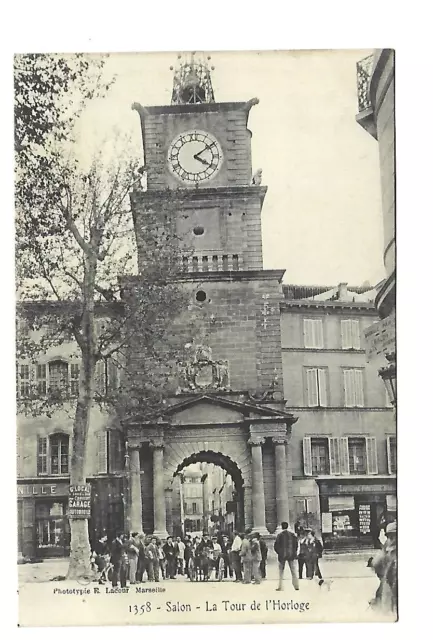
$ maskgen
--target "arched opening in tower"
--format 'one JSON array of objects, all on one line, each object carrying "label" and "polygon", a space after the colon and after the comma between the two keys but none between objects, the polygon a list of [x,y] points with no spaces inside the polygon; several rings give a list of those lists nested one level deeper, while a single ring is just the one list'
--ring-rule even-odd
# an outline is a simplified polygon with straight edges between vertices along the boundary
[{"label": "arched opening in tower", "polygon": [[230,534],[236,530],[244,528],[243,478],[241,472],[235,462],[228,457],[220,453],[211,451],[202,451],[187,458],[179,465],[174,474],[173,483],[173,535],[187,535],[195,536],[204,533],[215,535],[225,533]]}]

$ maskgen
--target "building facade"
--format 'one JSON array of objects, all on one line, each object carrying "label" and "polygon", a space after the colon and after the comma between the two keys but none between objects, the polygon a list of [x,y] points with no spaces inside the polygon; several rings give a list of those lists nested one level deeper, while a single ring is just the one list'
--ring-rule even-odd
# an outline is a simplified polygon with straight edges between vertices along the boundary
[{"label": "building facade", "polygon": [[[139,275],[129,280],[123,304],[132,305],[146,265],[146,224],[152,218],[183,241],[182,270],[176,280],[189,295],[189,304],[173,327],[173,335],[185,348],[185,361],[179,365],[174,391],[167,395],[165,407],[152,421],[138,409],[122,422],[110,410],[94,406],[87,450],[88,479],[92,487],[92,514],[89,523],[90,540],[125,529],[152,532],[161,537],[181,531],[194,501],[185,498],[185,484],[184,470],[196,464],[222,468],[211,476],[202,472],[203,520],[223,519],[226,527],[252,528],[264,535],[275,534],[281,521],[306,521],[322,531],[327,546],[373,544],[381,516],[393,507],[395,480],[392,468],[394,425],[380,381],[366,365],[362,342],[362,326],[375,316],[374,307],[363,291],[349,291],[342,286],[332,293],[282,285],[283,270],[263,270],[261,236],[261,210],[266,194],[259,172],[253,173],[248,115],[258,99],[243,103],[216,103],[207,66],[192,59],[176,69],[172,105],[157,107],[134,106],[140,117],[147,185],[130,193],[137,242]],[[39,557],[68,554],[67,498],[73,414],[69,403],[50,417],[18,417],[18,482],[19,548],[24,556]],[[30,377],[43,397],[47,386],[61,385],[72,397],[76,391],[78,361],[72,347],[62,346],[63,351],[48,353],[41,364],[18,363],[18,394],[25,394]],[[137,335],[125,358],[129,373],[139,379],[145,351]],[[116,383],[116,371],[105,361],[97,377],[106,394]],[[190,320],[199,318],[199,329],[191,336]]]},{"label": "building facade", "polygon": [[383,520],[394,518],[396,506],[396,442],[392,407],[377,373],[377,368],[365,360],[364,330],[377,317],[374,305],[375,288],[348,288],[345,283],[335,287],[315,287],[283,286],[285,298],[281,306],[282,347],[286,408],[299,417],[292,434],[291,449],[293,462],[291,496],[294,520],[322,531],[325,549],[376,545]]}]

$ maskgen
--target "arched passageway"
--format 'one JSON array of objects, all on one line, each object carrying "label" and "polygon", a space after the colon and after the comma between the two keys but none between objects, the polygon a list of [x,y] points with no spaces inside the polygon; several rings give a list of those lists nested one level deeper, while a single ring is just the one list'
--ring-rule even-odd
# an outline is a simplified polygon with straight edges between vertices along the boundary
[{"label": "arched passageway", "polygon": [[174,536],[189,533],[207,532],[211,534],[222,532],[230,533],[237,529],[244,529],[244,483],[241,471],[237,465],[230,457],[219,452],[210,450],[196,452],[185,458],[177,467],[173,475],[171,515],[171,526]]}]

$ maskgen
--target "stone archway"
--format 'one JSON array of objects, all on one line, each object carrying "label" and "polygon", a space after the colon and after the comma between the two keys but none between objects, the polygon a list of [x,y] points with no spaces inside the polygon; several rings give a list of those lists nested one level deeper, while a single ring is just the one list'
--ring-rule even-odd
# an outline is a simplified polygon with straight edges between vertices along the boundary
[{"label": "stone archway", "polygon": [[[211,450],[205,450],[193,453],[179,464],[172,477],[172,489],[166,489],[167,529],[177,535],[185,533],[188,515],[193,516],[188,510],[193,500],[200,517],[193,520],[197,526],[191,529],[207,532],[218,529],[222,531],[231,532],[235,530],[243,530],[245,526],[244,503],[244,481],[241,470],[233,459],[219,452]],[[193,479],[196,484],[200,481],[200,488],[195,484],[188,484],[189,476],[183,476],[182,471],[191,465],[201,462],[200,476]],[[233,485],[215,474],[215,466],[224,470],[231,479]]]}]

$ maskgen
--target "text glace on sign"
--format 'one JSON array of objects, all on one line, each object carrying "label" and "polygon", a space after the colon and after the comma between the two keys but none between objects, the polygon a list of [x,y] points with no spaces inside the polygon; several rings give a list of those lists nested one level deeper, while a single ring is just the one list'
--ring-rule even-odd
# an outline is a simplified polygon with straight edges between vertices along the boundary
[{"label": "text glace on sign", "polygon": [[91,512],[91,488],[90,484],[86,484],[82,485],[70,485],[69,489],[68,512],[70,517],[81,518],[90,518]]}]

